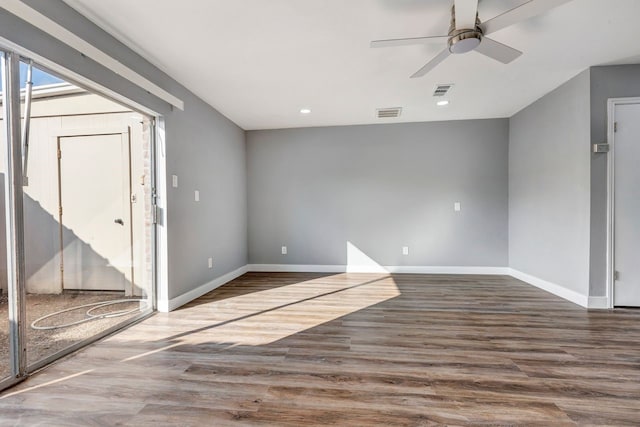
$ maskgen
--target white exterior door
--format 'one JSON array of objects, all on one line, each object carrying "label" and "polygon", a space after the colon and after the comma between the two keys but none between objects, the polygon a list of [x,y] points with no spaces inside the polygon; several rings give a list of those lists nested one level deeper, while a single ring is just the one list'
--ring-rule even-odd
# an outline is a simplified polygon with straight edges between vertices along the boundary
[{"label": "white exterior door", "polygon": [[614,283],[614,306],[640,306],[640,130],[640,103],[638,104],[623,104],[615,106],[615,118],[617,129],[614,138],[614,157],[615,161],[614,178],[614,267],[616,272]]},{"label": "white exterior door", "polygon": [[63,288],[78,290],[106,290],[131,292],[132,285],[130,191],[130,151],[128,134],[114,134],[59,137],[59,186],[62,260],[63,268]]}]

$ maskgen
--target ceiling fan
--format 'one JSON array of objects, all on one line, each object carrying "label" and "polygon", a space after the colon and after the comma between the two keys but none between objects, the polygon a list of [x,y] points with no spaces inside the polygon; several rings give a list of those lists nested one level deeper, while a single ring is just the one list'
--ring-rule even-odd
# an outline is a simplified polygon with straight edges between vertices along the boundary
[{"label": "ceiling fan", "polygon": [[454,0],[451,12],[451,22],[448,35],[381,40],[371,41],[371,48],[390,47],[417,44],[447,43],[447,47],[411,76],[411,78],[421,77],[428,73],[452,54],[463,54],[474,50],[497,61],[507,64],[519,57],[523,53],[485,36],[547,11],[571,0],[530,0],[512,9],[485,22],[481,22],[478,16],[478,0]]}]

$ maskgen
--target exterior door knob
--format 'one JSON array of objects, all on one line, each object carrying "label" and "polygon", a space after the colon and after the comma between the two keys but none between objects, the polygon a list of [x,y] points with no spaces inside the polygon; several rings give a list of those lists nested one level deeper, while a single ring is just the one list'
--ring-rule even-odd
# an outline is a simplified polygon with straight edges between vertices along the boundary
[{"label": "exterior door knob", "polygon": [[115,219],[114,222],[114,223],[119,224],[123,226],[124,226],[124,221],[122,219],[118,218],[119,219]]}]

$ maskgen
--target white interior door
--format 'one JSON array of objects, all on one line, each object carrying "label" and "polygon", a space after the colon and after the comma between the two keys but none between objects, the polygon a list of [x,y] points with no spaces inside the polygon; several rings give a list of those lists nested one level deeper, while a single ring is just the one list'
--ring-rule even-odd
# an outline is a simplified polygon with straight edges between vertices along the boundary
[{"label": "white interior door", "polygon": [[63,274],[63,289],[88,290],[113,290],[131,292],[132,284],[130,194],[129,140],[126,134],[115,134],[63,137],[59,138],[60,176],[61,231]]},{"label": "white interior door", "polygon": [[614,306],[640,306],[640,155],[640,104],[622,104],[615,107],[615,120],[617,124],[617,130],[614,137],[614,157],[615,161],[614,178],[614,265],[616,273],[616,278],[614,282]]}]

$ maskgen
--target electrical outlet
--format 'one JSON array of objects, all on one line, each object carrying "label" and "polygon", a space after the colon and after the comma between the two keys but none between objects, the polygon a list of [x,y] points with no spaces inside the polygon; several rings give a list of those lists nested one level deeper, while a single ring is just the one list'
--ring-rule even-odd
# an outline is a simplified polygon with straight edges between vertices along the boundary
[{"label": "electrical outlet", "polygon": [[287,253],[287,246],[283,246],[282,245],[281,250],[282,255],[286,255]]},{"label": "electrical outlet", "polygon": [[213,268],[213,259],[214,258],[210,257],[208,259],[208,267],[209,269]]},{"label": "electrical outlet", "polygon": [[461,203],[459,202],[455,202],[454,205],[454,211],[458,212],[461,211]]},{"label": "electrical outlet", "polygon": [[194,194],[194,198],[196,202],[199,202],[200,200],[200,194],[199,190],[195,190]]},{"label": "electrical outlet", "polygon": [[408,255],[409,253],[409,247],[407,246],[403,246],[402,249],[402,254],[404,255]]},{"label": "electrical outlet", "polygon": [[176,175],[172,175],[172,185],[174,188],[178,188],[178,176]]}]

